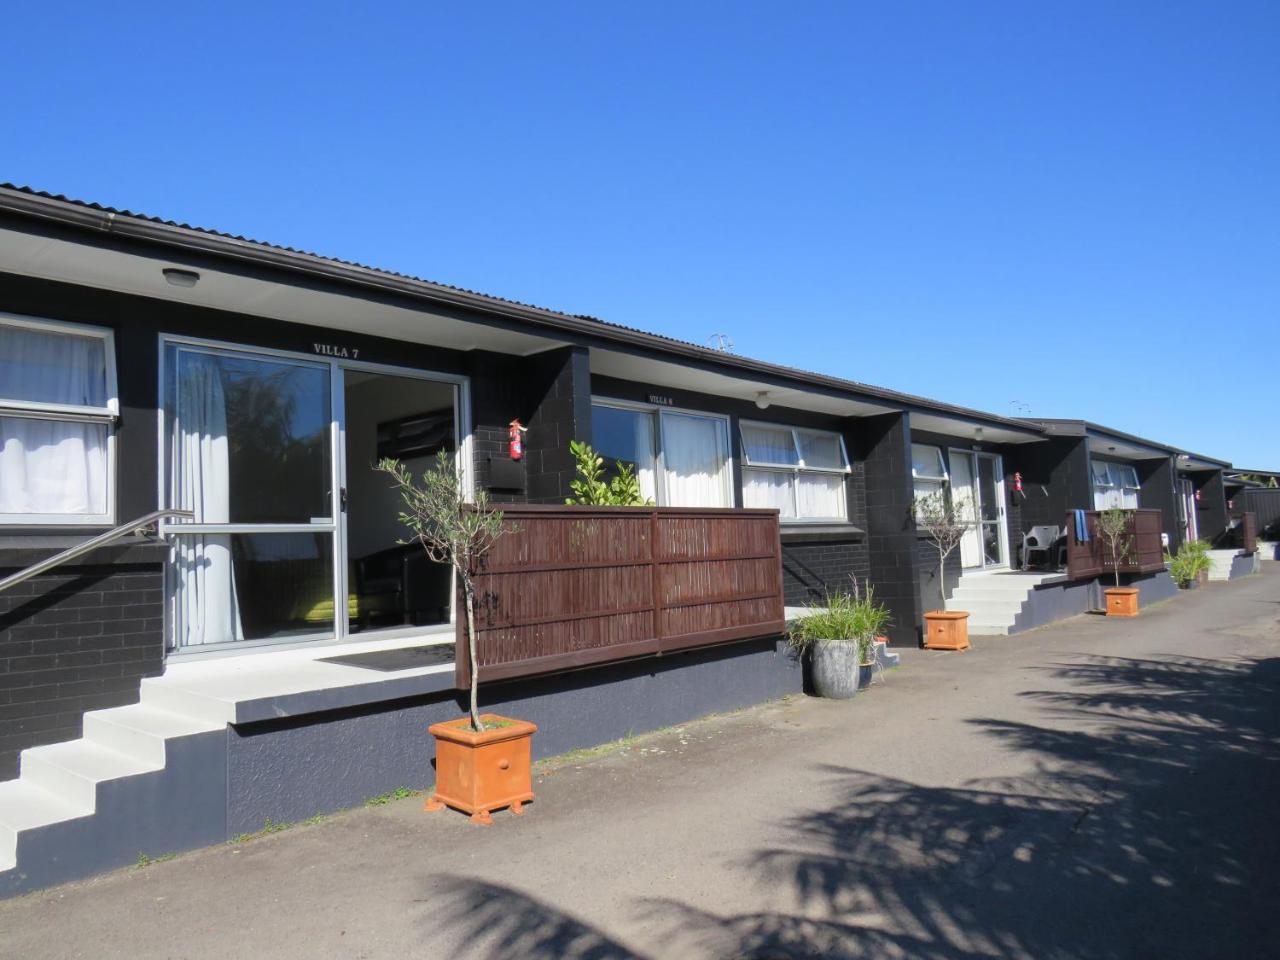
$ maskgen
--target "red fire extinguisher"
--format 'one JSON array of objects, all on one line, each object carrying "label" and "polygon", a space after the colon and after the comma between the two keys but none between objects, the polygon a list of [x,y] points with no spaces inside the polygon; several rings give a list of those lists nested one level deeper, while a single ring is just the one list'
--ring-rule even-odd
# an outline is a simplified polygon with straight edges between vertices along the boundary
[{"label": "red fire extinguisher", "polygon": [[518,419],[513,419],[509,425],[509,455],[512,460],[521,460],[523,456],[523,449],[522,434],[527,431],[527,428],[523,427]]}]

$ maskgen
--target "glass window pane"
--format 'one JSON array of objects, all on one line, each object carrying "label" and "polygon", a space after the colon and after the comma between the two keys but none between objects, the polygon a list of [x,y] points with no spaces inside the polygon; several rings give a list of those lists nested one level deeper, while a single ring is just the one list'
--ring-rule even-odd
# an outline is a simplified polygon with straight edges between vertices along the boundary
[{"label": "glass window pane", "polygon": [[27,402],[106,407],[107,391],[105,343],[102,338],[0,324],[0,398]]},{"label": "glass window pane", "polygon": [[177,645],[188,648],[211,644],[325,635],[334,633],[333,572],[333,536],[326,533],[256,533],[252,534],[184,534],[174,536],[173,560],[168,570],[173,608],[174,639]]},{"label": "glass window pane", "polygon": [[798,465],[800,460],[790,428],[774,428],[755,425],[741,424],[741,435],[744,452],[748,461],[753,464]]},{"label": "glass window pane", "polygon": [[824,469],[844,469],[846,465],[840,438],[835,434],[798,431],[802,459],[806,467]]},{"label": "glass window pane", "polygon": [[912,470],[915,477],[924,478],[943,479],[945,475],[941,451],[939,447],[920,444],[912,444]]},{"label": "glass window pane", "polygon": [[787,472],[748,469],[743,469],[743,502],[745,507],[778,509],[782,518],[795,518],[795,500],[792,487],[794,474]]},{"label": "glass window pane", "polygon": [[0,514],[32,514],[102,516],[109,513],[107,448],[108,428],[107,424],[47,420],[0,416]]},{"label": "glass window pane", "polygon": [[171,498],[172,505],[194,510],[198,523],[303,523],[331,517],[330,379],[328,369],[264,359],[178,350],[174,377]]},{"label": "glass window pane", "polygon": [[724,422],[714,418],[663,412],[661,416],[664,481],[666,505],[696,507],[724,507],[732,505],[726,483],[727,441]]},{"label": "glass window pane", "polygon": [[822,518],[844,518],[846,514],[846,499],[844,495],[844,477],[839,475],[800,473],[797,478],[798,486],[799,514],[801,518],[817,519]]},{"label": "glass window pane", "polygon": [[1111,482],[1107,462],[1096,460],[1091,460],[1091,467],[1094,483],[1100,485],[1110,485]]},{"label": "glass window pane", "polygon": [[592,447],[605,460],[607,469],[612,473],[618,460],[632,467],[638,477],[642,496],[656,502],[654,415],[648,412],[624,409],[598,404],[592,406]]},{"label": "glass window pane", "polygon": [[1122,474],[1121,481],[1123,485],[1132,489],[1137,489],[1140,485],[1138,479],[1136,468],[1131,465],[1125,465],[1122,469]]}]

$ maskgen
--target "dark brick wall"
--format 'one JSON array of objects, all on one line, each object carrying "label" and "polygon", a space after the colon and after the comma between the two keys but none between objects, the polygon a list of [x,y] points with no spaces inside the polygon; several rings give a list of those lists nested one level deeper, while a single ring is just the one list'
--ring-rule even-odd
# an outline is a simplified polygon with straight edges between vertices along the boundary
[{"label": "dark brick wall", "polygon": [[[1140,482],[1139,503],[1140,508],[1162,510],[1162,531],[1168,535],[1170,548],[1175,554],[1183,538],[1174,482],[1175,474],[1173,457],[1160,458],[1133,462]],[[1220,485],[1218,499],[1222,499]]]},{"label": "dark brick wall", "polygon": [[531,358],[531,383],[534,393],[525,442],[529,501],[535,503],[563,503],[570,492],[569,485],[575,475],[575,466],[569,447],[570,441],[589,441],[591,436],[591,380],[588,351],[584,348],[564,348]]},{"label": "dark brick wall", "polygon": [[[1198,471],[1187,474],[1192,480],[1194,488],[1199,494],[1196,504],[1197,525],[1199,538],[1214,544],[1224,542],[1227,523],[1227,512],[1222,470],[1215,471]],[[1260,516],[1259,529],[1263,529],[1266,525]],[[1242,512],[1243,508],[1237,501],[1236,512]]]},{"label": "dark brick wall", "polygon": [[1012,467],[1023,474],[1023,497],[1014,496],[1017,515],[1011,519],[1011,553],[1015,560],[1020,560],[1021,535],[1037,525],[1052,525],[1060,528],[1064,524],[1067,511],[1073,509],[1092,509],[1092,490],[1089,472],[1089,458],[1087,440],[1083,437],[1055,437],[1017,448],[1015,464],[1006,463],[1006,471]]},{"label": "dark brick wall", "polygon": [[921,637],[922,615],[918,573],[918,550],[913,508],[913,484],[910,466],[910,419],[906,412],[859,419],[859,444],[856,458],[862,462],[865,481],[866,521],[869,566],[868,580],[875,589],[877,598],[889,607],[893,620],[889,635],[892,642],[904,645],[918,645]]},{"label": "dark brick wall", "polygon": [[784,595],[787,606],[795,606],[821,603],[826,594],[837,591],[848,592],[852,589],[851,577],[856,577],[860,587],[867,581],[869,572],[869,558],[865,540],[807,540],[802,542],[783,542]]},{"label": "dark brick wall", "polygon": [[[581,348],[563,348],[524,358],[477,350],[468,356],[468,372],[472,380],[472,408],[476,486],[486,489],[494,502],[561,503],[568,495],[574,469],[568,446],[570,439],[590,439],[590,374],[587,350]],[[508,461],[509,422],[516,417],[529,429],[524,436],[525,455],[517,471],[524,489],[495,486],[492,475],[493,460]]]},{"label": "dark brick wall", "polygon": [[960,548],[956,548],[947,556],[944,570],[945,576],[945,595],[938,589],[938,551],[936,545],[928,539],[922,538],[918,540],[917,556],[919,587],[922,609],[927,612],[945,609],[945,596],[949,598],[958,585],[962,571]]},{"label": "dark brick wall", "polygon": [[[28,747],[73,739],[81,736],[83,712],[137,702],[141,677],[160,675],[163,661],[163,610],[161,565],[156,562],[67,568],[28,581],[0,593],[0,781],[17,776],[19,751]],[[0,568],[0,576],[15,572],[15,567]]]}]

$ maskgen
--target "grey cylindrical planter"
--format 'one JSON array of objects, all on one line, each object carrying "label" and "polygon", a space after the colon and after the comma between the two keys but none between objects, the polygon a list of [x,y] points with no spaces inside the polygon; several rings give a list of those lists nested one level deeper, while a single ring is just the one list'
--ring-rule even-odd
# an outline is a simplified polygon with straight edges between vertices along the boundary
[{"label": "grey cylindrical planter", "polygon": [[816,693],[823,698],[846,699],[853,697],[861,686],[858,647],[857,643],[852,641],[816,641],[811,648],[811,662],[813,686]]}]

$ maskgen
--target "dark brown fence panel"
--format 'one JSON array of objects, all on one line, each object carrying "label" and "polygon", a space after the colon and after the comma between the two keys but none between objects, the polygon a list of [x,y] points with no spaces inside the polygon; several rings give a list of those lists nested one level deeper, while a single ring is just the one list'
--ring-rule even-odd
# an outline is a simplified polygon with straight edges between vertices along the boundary
[{"label": "dark brown fence panel", "polygon": [[1242,551],[1246,553],[1254,553],[1257,549],[1258,523],[1257,513],[1251,511],[1247,511],[1238,515],[1241,547]]},{"label": "dark brown fence panel", "polygon": [[[698,646],[780,634],[784,629],[779,521],[777,511],[667,508],[600,508],[519,505],[502,508],[509,530],[494,546],[477,575],[477,657],[481,681],[541,674]],[[461,607],[457,619],[457,683],[462,688],[469,684],[469,657]]]},{"label": "dark brown fence panel", "polygon": [[[1162,538],[1162,515],[1159,509],[1134,509],[1126,512],[1130,515],[1128,546],[1125,555],[1120,558],[1119,569],[1121,573],[1144,573],[1157,572],[1165,568]],[[1099,511],[1087,511],[1085,517],[1090,540],[1081,542],[1076,539],[1075,519],[1072,513],[1067,514],[1066,523],[1068,534],[1067,545],[1068,577],[1076,581],[1114,572],[1115,566],[1106,545],[1099,533]]]}]

